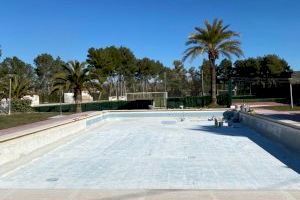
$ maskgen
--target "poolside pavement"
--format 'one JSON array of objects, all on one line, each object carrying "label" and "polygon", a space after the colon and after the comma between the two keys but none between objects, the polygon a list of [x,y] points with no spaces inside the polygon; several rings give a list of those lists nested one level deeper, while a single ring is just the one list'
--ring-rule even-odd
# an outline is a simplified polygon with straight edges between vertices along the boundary
[{"label": "poolside pavement", "polygon": [[66,115],[51,117],[49,119],[41,121],[23,125],[18,126],[10,128],[0,130],[0,137],[4,135],[10,134],[22,131],[37,129],[44,128],[42,127],[48,126],[62,124],[66,122],[67,121],[73,120],[79,117],[84,117],[94,112],[83,112],[85,113],[80,113],[68,115]]},{"label": "poolside pavement", "polygon": [[270,118],[277,121],[292,125],[300,127],[300,111],[279,111],[264,109],[260,108],[256,108],[255,111],[255,113],[263,116],[266,117]]},{"label": "poolside pavement", "polygon": [[18,189],[14,190],[6,189],[0,189],[0,200],[22,200],[26,199],[43,200],[296,200],[300,199],[300,191],[290,190],[275,191],[269,190],[270,191],[256,190],[109,190],[77,189],[79,190],[71,189],[58,189],[60,190],[48,189],[41,190],[33,189]]}]

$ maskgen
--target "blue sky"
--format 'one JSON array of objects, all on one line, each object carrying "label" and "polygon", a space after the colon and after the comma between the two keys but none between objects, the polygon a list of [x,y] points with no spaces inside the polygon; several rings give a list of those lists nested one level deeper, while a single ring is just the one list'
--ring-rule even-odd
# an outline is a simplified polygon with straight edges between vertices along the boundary
[{"label": "blue sky", "polygon": [[[102,47],[113,45],[129,47],[138,58],[147,57],[159,60],[167,66],[171,66],[174,59],[182,59],[182,53],[186,47],[185,42],[189,34],[193,31],[195,26],[202,26],[205,19],[211,20],[215,18],[222,18],[225,24],[230,24],[232,29],[241,33],[241,42],[245,57],[260,56],[267,54],[277,54],[287,60],[294,70],[300,70],[300,44],[299,40],[300,32],[300,1],[294,0],[216,0],[212,1],[192,0],[101,0],[29,0],[25,1],[13,0],[0,0],[0,43],[4,57],[15,55],[32,64],[34,57],[41,53],[49,53],[55,56],[59,56],[66,60],[76,59],[81,61],[85,61],[88,48],[93,47]],[[186,66],[199,66],[202,58],[191,63],[187,61]]]}]

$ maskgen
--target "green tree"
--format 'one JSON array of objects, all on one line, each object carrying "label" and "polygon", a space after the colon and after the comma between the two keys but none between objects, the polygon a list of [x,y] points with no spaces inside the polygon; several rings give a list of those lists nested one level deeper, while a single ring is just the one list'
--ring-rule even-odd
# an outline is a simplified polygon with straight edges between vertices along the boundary
[{"label": "green tree", "polygon": [[115,67],[115,71],[117,80],[117,83],[116,81],[118,91],[117,94],[119,94],[122,96],[126,95],[124,94],[127,90],[126,83],[130,82],[134,76],[137,67],[136,66],[136,59],[134,55],[131,51],[131,50],[125,47],[119,47],[121,48],[117,48],[118,56],[117,61],[118,61]]},{"label": "green tree", "polygon": [[134,55],[131,50],[125,47],[120,47],[118,48],[114,46],[109,47],[96,49],[91,47],[88,51],[88,55],[87,62],[91,68],[97,69],[95,72],[99,73],[98,76],[107,77],[107,82],[109,82],[109,92],[111,96],[111,90],[113,89],[113,85],[115,85],[115,90],[117,97],[120,93],[122,96],[125,89],[126,91],[126,83],[132,81],[136,70],[136,59]]},{"label": "green tree", "polygon": [[2,93],[0,97],[3,98],[9,98],[9,83],[9,79],[11,79],[11,95],[12,99],[19,99],[26,95],[30,94],[32,93],[31,88],[32,90],[33,85],[30,79],[24,79],[18,75],[14,74],[10,75],[3,78],[2,78],[0,82],[0,86]]},{"label": "green tree", "polygon": [[49,98],[51,94],[51,92],[53,88],[53,80],[54,74],[55,74],[62,70],[62,65],[65,64],[58,56],[55,60],[50,54],[48,54],[44,53],[37,56],[34,60],[35,67],[35,71],[37,75],[37,82],[36,87],[42,97],[42,100],[45,101],[49,102],[50,100]]},{"label": "green tree", "polygon": [[[86,62],[88,63],[88,67],[90,68],[94,78],[101,79],[101,82],[105,83],[109,87],[104,87],[105,90],[104,90],[107,94],[107,99],[109,95],[110,96],[111,96],[112,90],[112,83],[113,79],[112,78],[114,74],[114,69],[112,57],[110,56],[111,52],[108,48],[97,48],[99,49],[94,48],[90,48],[88,51],[87,58]],[[96,82],[92,85],[95,90],[99,89],[103,89],[102,85],[104,85],[102,83],[93,81],[93,83]]]},{"label": "green tree", "polygon": [[223,80],[230,80],[228,79],[232,76],[233,70],[232,64],[231,60],[225,59],[223,59],[220,63],[218,67],[217,68],[217,77]]},{"label": "green tree", "polygon": [[10,57],[4,59],[0,66],[0,72],[1,76],[5,76],[9,74],[14,74],[20,76],[20,78],[25,79],[30,79],[31,81],[35,81],[35,75],[33,67],[29,64],[26,63],[17,57],[13,56],[15,57],[10,58]]},{"label": "green tree", "polygon": [[170,96],[180,97],[182,96],[186,96],[189,91],[188,90],[187,85],[188,87],[187,72],[181,60],[174,60],[173,63],[174,68],[169,71],[168,78],[168,85],[170,86],[169,89]]},{"label": "green tree", "polygon": [[34,86],[36,79],[34,72],[34,71],[31,65],[26,63],[20,59],[16,57],[9,58],[9,57],[4,59],[2,63],[0,65],[0,86],[1,96],[5,98],[8,98],[9,85],[9,79],[12,79],[12,97],[15,98],[20,98],[27,94],[33,93]]},{"label": "green tree", "polygon": [[[276,55],[268,55],[264,56],[261,62],[261,75],[264,77],[283,77],[292,72],[289,65],[288,64],[285,60],[280,58]],[[290,77],[289,75],[288,77]]]},{"label": "green tree", "polygon": [[66,64],[62,65],[63,69],[64,70],[56,74],[54,78],[55,78],[54,91],[56,90],[60,90],[63,88],[68,91],[72,91],[74,93],[74,97],[76,106],[76,112],[81,112],[82,91],[87,88],[87,83],[90,81],[89,70],[86,66],[86,63],[81,63],[77,61],[71,61]]},{"label": "green tree", "polygon": [[240,36],[239,34],[233,31],[228,29],[229,25],[224,26],[222,20],[215,19],[211,25],[208,21],[205,21],[205,28],[196,27],[195,29],[196,31],[190,35],[186,44],[186,45],[190,47],[185,50],[183,60],[185,60],[189,57],[193,59],[202,54],[207,54],[211,65],[212,75],[212,104],[215,105],[217,104],[216,91],[216,71],[215,62],[219,57],[221,55],[226,57],[230,59],[232,54],[238,57],[240,57],[243,53],[240,47],[240,41],[233,38]]},{"label": "green tree", "polygon": [[90,68],[90,82],[87,84],[89,85],[87,89],[88,89],[91,95],[98,95],[94,98],[101,101],[102,94],[104,90],[104,83],[106,79],[106,77],[102,76],[102,74],[101,70],[93,67],[94,68]]},{"label": "green tree", "polygon": [[242,60],[237,60],[234,64],[234,75],[238,77],[265,78],[289,78],[291,75],[292,71],[290,67],[287,62],[276,55],[265,55],[267,56],[253,58],[249,58]]},{"label": "green tree", "polygon": [[261,64],[261,60],[263,60],[259,57],[257,58],[250,58],[243,60],[237,60],[234,64],[234,75],[238,77],[251,77],[251,78],[260,76]]},{"label": "green tree", "polygon": [[136,75],[135,77],[136,79],[140,84],[141,91],[145,92],[151,91],[150,84],[150,82],[155,83],[160,76],[164,70],[164,66],[158,61],[153,60],[145,57],[145,58],[137,60],[137,70],[135,74]]},{"label": "green tree", "polygon": [[201,82],[201,75],[200,71],[195,68],[196,67],[193,67],[189,68],[188,72],[189,76],[188,80],[190,91],[189,91],[191,96],[200,96]]}]

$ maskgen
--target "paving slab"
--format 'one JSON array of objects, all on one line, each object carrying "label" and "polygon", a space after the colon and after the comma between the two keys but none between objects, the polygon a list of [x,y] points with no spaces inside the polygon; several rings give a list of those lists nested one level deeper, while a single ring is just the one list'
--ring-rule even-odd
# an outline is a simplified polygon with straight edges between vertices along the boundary
[{"label": "paving slab", "polygon": [[275,190],[277,191],[269,190],[264,191],[262,190],[101,190],[79,189],[75,190],[67,189],[52,190],[26,189],[8,190],[10,189],[0,189],[0,200],[298,200],[300,191],[286,190]]}]

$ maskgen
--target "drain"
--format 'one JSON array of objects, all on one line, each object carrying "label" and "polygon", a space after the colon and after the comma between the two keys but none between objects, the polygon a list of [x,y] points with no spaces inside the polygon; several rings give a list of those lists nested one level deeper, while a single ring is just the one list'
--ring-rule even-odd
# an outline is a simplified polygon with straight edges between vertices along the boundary
[{"label": "drain", "polygon": [[45,180],[48,182],[53,182],[58,181],[58,178],[49,178]]}]

